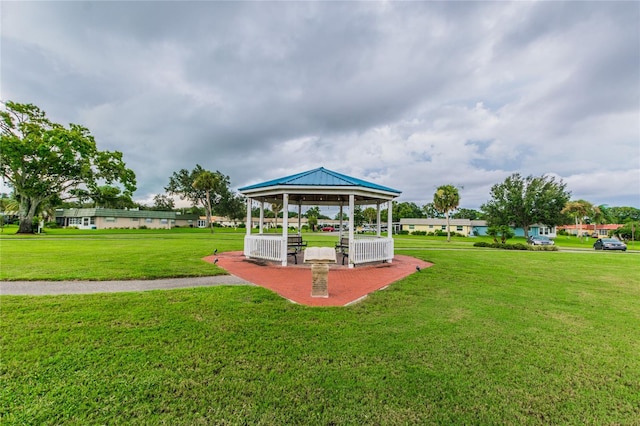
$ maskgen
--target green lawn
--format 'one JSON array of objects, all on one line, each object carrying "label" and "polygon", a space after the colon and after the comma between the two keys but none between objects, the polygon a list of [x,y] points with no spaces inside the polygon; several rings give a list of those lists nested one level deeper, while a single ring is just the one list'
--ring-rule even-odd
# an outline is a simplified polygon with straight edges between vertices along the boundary
[{"label": "green lawn", "polygon": [[[517,252],[475,248],[465,239],[448,243],[435,239],[401,236],[395,241],[399,253],[419,257],[435,264],[352,306],[343,308],[312,308],[293,304],[260,287],[220,287],[114,294],[28,297],[0,296],[1,346],[0,424],[15,424],[338,424],[639,424],[640,413],[640,253]],[[217,273],[219,269],[199,259],[214,250],[241,250],[243,233],[215,232],[112,232],[70,235],[61,231],[33,237],[3,236],[0,240],[2,279],[79,278],[128,277],[175,275],[188,276]],[[311,233],[305,239],[330,246],[333,238]],[[163,269],[149,264],[165,261]]]}]

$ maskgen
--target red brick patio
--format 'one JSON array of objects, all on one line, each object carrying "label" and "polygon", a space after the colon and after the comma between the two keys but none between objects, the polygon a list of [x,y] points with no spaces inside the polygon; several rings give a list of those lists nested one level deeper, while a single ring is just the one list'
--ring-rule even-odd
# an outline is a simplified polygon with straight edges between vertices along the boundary
[{"label": "red brick patio", "polygon": [[[217,257],[217,265],[236,276],[260,286],[267,288],[296,303],[311,306],[344,306],[359,300],[372,292],[380,289],[411,274],[417,272],[415,267],[428,268],[433,264],[411,257],[402,255],[395,255],[392,263],[378,263],[358,266],[350,269],[339,264],[330,266],[328,281],[329,298],[311,297],[311,270],[310,265],[301,264],[282,267],[279,263],[251,260],[245,258],[242,252],[225,252],[217,255],[207,256],[204,260],[213,263]],[[298,261],[303,262],[300,254]]]}]

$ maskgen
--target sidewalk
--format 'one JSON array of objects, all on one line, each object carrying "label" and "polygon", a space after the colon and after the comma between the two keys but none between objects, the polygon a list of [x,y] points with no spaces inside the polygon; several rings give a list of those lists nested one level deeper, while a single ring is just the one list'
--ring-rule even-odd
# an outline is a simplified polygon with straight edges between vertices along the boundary
[{"label": "sidewalk", "polygon": [[129,292],[209,286],[226,285],[253,285],[252,283],[232,275],[218,275],[220,276],[202,277],[178,278],[151,280],[98,281],[0,281],[0,295],[46,295],[103,293],[118,292]]}]

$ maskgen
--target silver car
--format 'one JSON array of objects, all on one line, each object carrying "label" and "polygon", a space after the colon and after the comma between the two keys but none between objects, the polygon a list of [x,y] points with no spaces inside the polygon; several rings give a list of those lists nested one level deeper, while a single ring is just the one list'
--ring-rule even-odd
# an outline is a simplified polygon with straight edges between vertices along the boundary
[{"label": "silver car", "polygon": [[532,245],[554,245],[554,241],[549,238],[549,237],[541,235],[535,235],[537,236],[532,236],[528,238],[528,243]]},{"label": "silver car", "polygon": [[596,241],[593,246],[595,250],[617,250],[626,251],[628,247],[624,243],[614,238],[603,238]]}]

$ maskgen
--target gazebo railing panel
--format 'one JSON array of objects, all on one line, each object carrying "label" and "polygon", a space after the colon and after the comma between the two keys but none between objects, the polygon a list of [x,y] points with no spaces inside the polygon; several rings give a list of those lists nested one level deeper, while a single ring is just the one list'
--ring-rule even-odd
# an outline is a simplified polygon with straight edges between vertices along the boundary
[{"label": "gazebo railing panel", "polygon": [[392,238],[356,238],[353,242],[353,248],[349,255],[351,263],[356,264],[379,261],[389,261],[393,259],[394,249],[394,243]]},{"label": "gazebo railing panel", "polygon": [[244,243],[244,254],[246,257],[277,261],[281,261],[283,257],[282,252],[284,237],[279,235],[246,235]]}]

